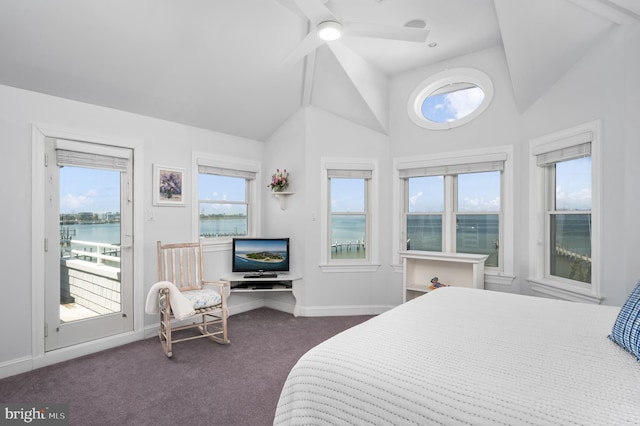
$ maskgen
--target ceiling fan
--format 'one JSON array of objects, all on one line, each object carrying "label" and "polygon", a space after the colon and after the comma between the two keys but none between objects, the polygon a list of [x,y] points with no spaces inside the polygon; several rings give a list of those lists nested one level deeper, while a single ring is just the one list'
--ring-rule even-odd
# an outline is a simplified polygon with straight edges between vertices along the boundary
[{"label": "ceiling fan", "polygon": [[331,6],[335,6],[331,0],[278,0],[280,4],[297,13],[301,12],[310,22],[310,30],[308,34],[299,44],[285,59],[285,63],[299,60],[313,51],[326,42],[338,40],[344,37],[362,37],[395,40],[421,43],[425,41],[430,31],[424,29],[424,21],[417,20],[400,27],[369,23],[342,21],[332,10]]}]

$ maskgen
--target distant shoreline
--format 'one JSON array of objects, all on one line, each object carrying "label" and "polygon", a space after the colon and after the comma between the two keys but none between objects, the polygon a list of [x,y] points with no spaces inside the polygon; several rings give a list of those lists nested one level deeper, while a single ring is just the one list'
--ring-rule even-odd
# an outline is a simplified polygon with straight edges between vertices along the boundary
[{"label": "distant shoreline", "polygon": [[235,220],[242,219],[242,220],[246,219],[246,216],[217,216],[213,217],[205,216],[200,216],[200,220],[208,221],[211,220],[211,221],[216,220]]},{"label": "distant shoreline", "polygon": [[283,261],[285,259],[277,259],[271,258],[257,259],[248,257],[248,255],[244,254],[236,254],[236,256],[246,260],[249,261],[265,263],[278,263]]},{"label": "distant shoreline", "polygon": [[61,227],[62,226],[66,226],[85,225],[91,225],[112,224],[120,224],[120,221],[93,221],[91,222],[60,222]]}]

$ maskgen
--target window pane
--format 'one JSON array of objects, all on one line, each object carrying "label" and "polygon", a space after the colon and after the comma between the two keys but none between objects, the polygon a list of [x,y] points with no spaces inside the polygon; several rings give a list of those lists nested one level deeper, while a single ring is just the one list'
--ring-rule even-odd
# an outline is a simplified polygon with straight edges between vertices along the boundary
[{"label": "window pane", "polygon": [[499,239],[499,216],[496,214],[488,214],[486,215],[458,215],[456,219],[456,251],[459,253],[482,254],[489,255],[484,266],[494,267],[498,267]]},{"label": "window pane", "polygon": [[550,271],[551,275],[587,283],[591,283],[591,214],[552,214],[550,218],[551,240],[551,248]]},{"label": "window pane", "polygon": [[200,203],[200,237],[207,237],[238,236],[246,236],[248,227],[247,212],[247,205],[243,204],[228,204]]},{"label": "window pane", "polygon": [[582,158],[556,163],[555,210],[560,211],[583,210],[592,210],[591,157]]},{"label": "window pane", "polygon": [[211,200],[238,201],[242,202],[246,201],[246,178],[224,176],[200,173],[198,176],[198,200]]},{"label": "window pane", "polygon": [[408,179],[408,212],[412,213],[416,212],[440,212],[444,211],[444,180],[443,176],[430,176],[426,177],[417,177]]},{"label": "window pane", "polygon": [[458,211],[463,212],[479,211],[484,212],[497,212],[501,210],[500,201],[500,171],[490,171],[492,172],[472,173],[462,174],[458,175]]},{"label": "window pane", "polygon": [[[200,224],[200,237],[248,236],[248,209],[246,189],[246,179],[241,177],[234,177],[199,173],[198,179],[199,216]],[[217,202],[206,202],[208,201],[219,201]]]},{"label": "window pane", "polygon": [[424,117],[429,120],[438,123],[451,122],[465,117],[475,111],[483,102],[485,95],[484,91],[479,87],[469,83],[459,83],[443,87],[426,97],[423,103],[421,110]]},{"label": "window pane", "polygon": [[331,241],[331,259],[359,259],[366,258],[365,246],[366,228],[366,215],[352,214],[331,214],[331,228],[332,232]]},{"label": "window pane", "polygon": [[365,179],[357,178],[330,178],[331,208],[330,206],[331,212],[365,212],[365,198],[364,194],[365,190]]},{"label": "window pane", "polygon": [[407,250],[438,251],[442,251],[442,215],[407,215]]}]

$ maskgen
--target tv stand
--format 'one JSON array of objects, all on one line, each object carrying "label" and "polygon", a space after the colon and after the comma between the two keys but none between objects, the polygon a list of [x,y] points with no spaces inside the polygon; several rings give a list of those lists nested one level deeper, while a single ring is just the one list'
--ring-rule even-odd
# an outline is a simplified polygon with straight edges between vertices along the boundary
[{"label": "tv stand", "polygon": [[302,287],[299,283],[303,277],[289,273],[270,273],[276,276],[266,276],[270,272],[265,272],[261,275],[256,277],[248,277],[243,273],[234,273],[221,277],[221,280],[230,282],[230,295],[242,295],[242,298],[238,298],[241,303],[244,298],[246,305],[251,307],[243,310],[253,309],[257,307],[264,306],[283,311],[290,311],[291,301],[287,294],[292,295],[294,300],[293,308],[291,313],[295,316],[300,316],[300,308],[299,303],[302,299]]},{"label": "tv stand", "polygon": [[268,272],[262,271],[258,271],[256,272],[246,273],[244,274],[244,278],[275,278],[279,275],[275,272],[273,272],[267,271]]}]

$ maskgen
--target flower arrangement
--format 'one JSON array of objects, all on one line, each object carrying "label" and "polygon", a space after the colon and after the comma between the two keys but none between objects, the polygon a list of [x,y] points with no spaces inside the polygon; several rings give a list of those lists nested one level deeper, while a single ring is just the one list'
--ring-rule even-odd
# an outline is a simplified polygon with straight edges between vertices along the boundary
[{"label": "flower arrangement", "polygon": [[276,173],[272,174],[271,182],[269,183],[268,187],[270,187],[273,192],[281,192],[287,189],[289,182],[288,178],[289,174],[286,170],[280,171],[280,169],[276,169]]}]

